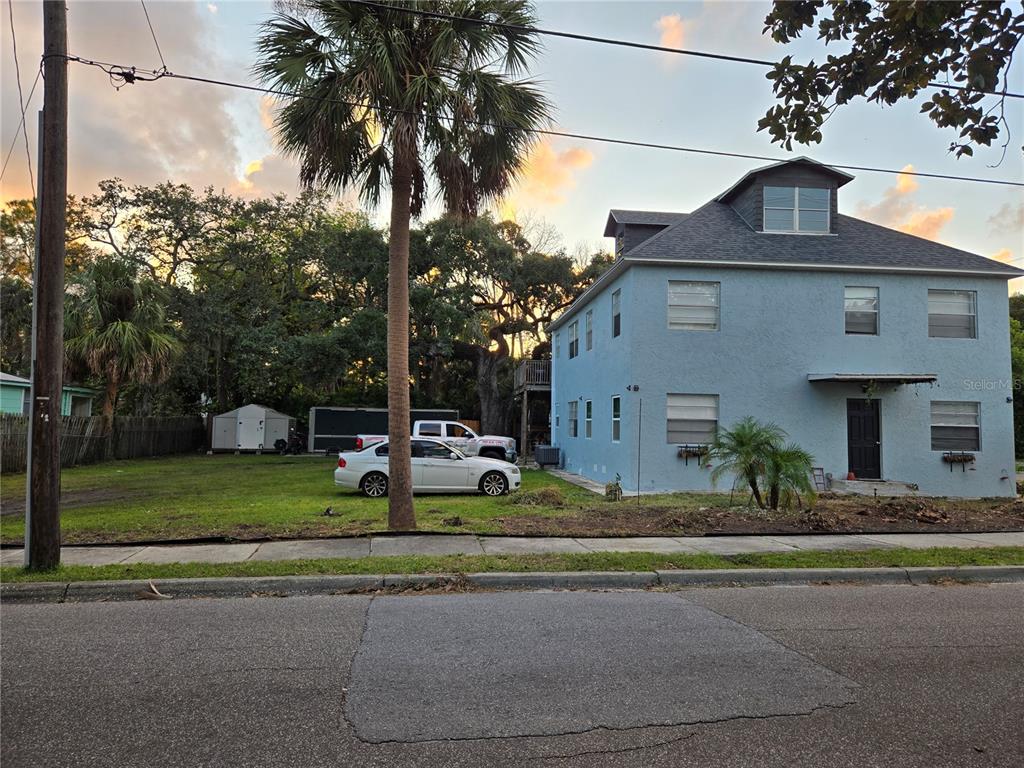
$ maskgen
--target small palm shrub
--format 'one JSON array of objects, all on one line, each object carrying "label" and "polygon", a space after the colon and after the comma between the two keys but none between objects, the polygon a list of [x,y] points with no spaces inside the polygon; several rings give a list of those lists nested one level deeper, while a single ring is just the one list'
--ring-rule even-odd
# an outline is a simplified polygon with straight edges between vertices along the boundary
[{"label": "small palm shrub", "polygon": [[711,478],[714,485],[726,475],[733,477],[733,490],[742,485],[749,487],[752,497],[759,508],[773,510],[801,503],[804,497],[813,497],[811,477],[813,456],[795,444],[786,442],[788,434],[775,423],[762,423],[749,416],[742,419],[730,428],[719,430],[710,450],[710,459],[717,464],[712,471]]}]

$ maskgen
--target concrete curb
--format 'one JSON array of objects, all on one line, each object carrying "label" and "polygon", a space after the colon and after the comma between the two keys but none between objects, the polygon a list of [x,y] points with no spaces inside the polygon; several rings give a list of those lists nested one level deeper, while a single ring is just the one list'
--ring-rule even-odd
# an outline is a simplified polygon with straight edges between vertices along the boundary
[{"label": "concrete curb", "polygon": [[[646,589],[654,587],[761,586],[852,584],[892,585],[924,585],[947,582],[974,583],[1024,582],[1024,566],[963,566],[959,567],[886,568],[681,570],[638,572],[500,572],[465,574],[336,575],[163,579],[154,581],[160,592],[173,598],[217,598],[346,594],[374,592],[384,589],[424,588],[457,585],[495,590],[602,589]],[[120,581],[11,583],[0,584],[0,601],[7,603],[85,602],[137,600],[139,591],[148,591],[149,580],[124,580]]]}]

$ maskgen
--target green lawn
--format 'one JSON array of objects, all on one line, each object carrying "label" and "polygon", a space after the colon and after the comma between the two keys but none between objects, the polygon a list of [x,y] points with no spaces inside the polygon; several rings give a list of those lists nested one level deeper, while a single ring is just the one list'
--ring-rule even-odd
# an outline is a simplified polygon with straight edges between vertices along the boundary
[{"label": "green lawn", "polygon": [[[65,543],[159,540],[212,536],[244,538],[363,534],[386,529],[387,499],[369,499],[333,484],[334,458],[262,456],[206,455],[112,462],[68,469],[61,474],[63,491],[62,530]],[[540,517],[568,513],[565,508],[515,504],[515,496],[494,499],[480,495],[418,496],[415,503],[420,530],[431,531],[491,533],[501,530],[495,519],[508,514],[526,514]],[[594,495],[540,471],[523,472],[523,490],[530,491],[545,486],[558,486],[567,501],[580,503],[595,499]],[[23,502],[25,475],[4,475],[0,481],[0,505]],[[0,540],[7,543],[23,540],[23,514],[0,516]],[[441,520],[460,517],[462,526],[445,525]],[[333,507],[333,517],[322,515],[327,506]]]},{"label": "green lawn", "polygon": [[[232,539],[289,538],[369,534],[386,530],[387,499],[371,499],[333,485],[334,458],[320,457],[197,455],[102,463],[63,471],[62,536],[66,544],[180,540],[212,537]],[[415,503],[419,530],[452,533],[573,536],[746,534],[873,530],[1024,529],[1024,503],[1008,499],[892,499],[860,497],[821,497],[810,512],[784,511],[769,513],[746,507],[746,493],[683,493],[643,496],[639,506],[634,498],[614,503],[542,471],[525,470],[520,492],[498,499],[475,494],[417,496]],[[0,480],[0,541],[11,544],[23,541],[24,475],[4,475]],[[922,508],[942,513],[941,525],[931,518],[920,524],[917,516]],[[322,514],[331,506],[333,516]]]},{"label": "green lawn", "polygon": [[450,574],[507,571],[631,571],[760,568],[827,568],[951,566],[978,565],[1024,565],[1024,547],[997,547],[964,550],[951,548],[871,550],[865,551],[758,553],[730,556],[706,554],[602,553],[530,555],[373,557],[344,559],[322,559],[214,564],[192,563],[91,566],[64,566],[51,572],[30,572],[14,567],[0,568],[0,581],[7,582],[191,578],[207,577],[401,573],[406,574]]}]

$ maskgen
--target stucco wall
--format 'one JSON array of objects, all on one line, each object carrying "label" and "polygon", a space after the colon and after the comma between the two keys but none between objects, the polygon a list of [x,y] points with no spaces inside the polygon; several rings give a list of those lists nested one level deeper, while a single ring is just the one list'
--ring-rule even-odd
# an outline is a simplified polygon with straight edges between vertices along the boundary
[{"label": "stucco wall", "polygon": [[[582,344],[579,358],[567,360],[566,327],[554,369],[560,424],[552,431],[568,469],[603,482],[621,473],[626,489],[635,488],[637,415],[642,397],[641,486],[643,490],[711,489],[709,472],[691,459],[687,467],[666,438],[666,393],[718,394],[720,398],[719,423],[726,427],[746,415],[777,422],[829,472],[839,479],[847,473],[846,398],[864,397],[859,386],[808,382],[809,373],[934,373],[937,383],[882,387],[874,394],[881,402],[882,475],[886,479],[917,483],[924,493],[960,496],[1012,495],[1015,491],[1009,349],[1008,304],[1005,280],[993,279],[778,270],[728,270],[667,266],[635,266],[589,301],[595,309],[594,350],[588,353]],[[983,441],[972,469],[950,468],[930,446],[930,403],[933,399],[979,401]],[[667,280],[720,280],[721,318],[719,331],[684,331],[667,329]],[[978,291],[978,339],[934,339],[927,336],[927,290],[931,288],[969,289]],[[843,290],[847,284],[880,287],[879,336],[847,336],[844,331]],[[594,434],[589,441],[582,437],[584,405],[580,402],[580,438],[567,438],[566,402],[579,397],[594,400]],[[610,293],[618,286],[623,290],[623,336],[610,339]],[[610,443],[610,395],[619,393],[623,396],[622,442]],[[639,392],[625,391],[628,384],[639,385]]]},{"label": "stucco wall", "polygon": [[[633,360],[632,327],[636,314],[633,307],[634,293],[632,289],[634,270],[627,270],[597,295],[568,323],[558,329],[559,341],[554,348],[552,372],[552,443],[562,448],[566,469],[605,482],[614,480],[617,472],[622,475],[624,486],[633,481],[636,458],[634,450],[636,421],[631,409],[631,393],[625,388],[632,383]],[[612,443],[611,399],[615,394],[622,397],[621,441]],[[568,360],[568,325],[577,320],[580,325],[580,355],[572,360]],[[612,338],[612,292],[621,290],[621,335]],[[574,439],[568,437],[568,400],[576,400],[579,408],[579,437]],[[594,348],[587,352],[585,342],[585,312],[594,309]],[[594,416],[592,438],[585,439],[585,399],[593,400]]]}]

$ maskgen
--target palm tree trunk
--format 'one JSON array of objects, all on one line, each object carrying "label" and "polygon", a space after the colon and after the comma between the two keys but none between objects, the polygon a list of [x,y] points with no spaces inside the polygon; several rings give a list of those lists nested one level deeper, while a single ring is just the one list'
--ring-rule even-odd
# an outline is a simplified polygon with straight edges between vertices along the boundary
[{"label": "palm tree trunk", "polygon": [[410,530],[416,527],[413,504],[412,485],[410,429],[409,360],[409,256],[412,179],[412,165],[407,153],[396,146],[393,163],[389,253],[387,346],[388,350],[389,492],[388,526],[390,530]]},{"label": "palm tree trunk", "polygon": [[765,509],[765,505],[758,485],[756,476],[749,476],[748,480],[752,493],[757,504],[760,509]]},{"label": "palm tree trunk", "polygon": [[104,398],[102,406],[102,411],[104,434],[111,434],[115,407],[118,395],[119,386],[118,377],[112,373],[108,375],[105,387]]}]

